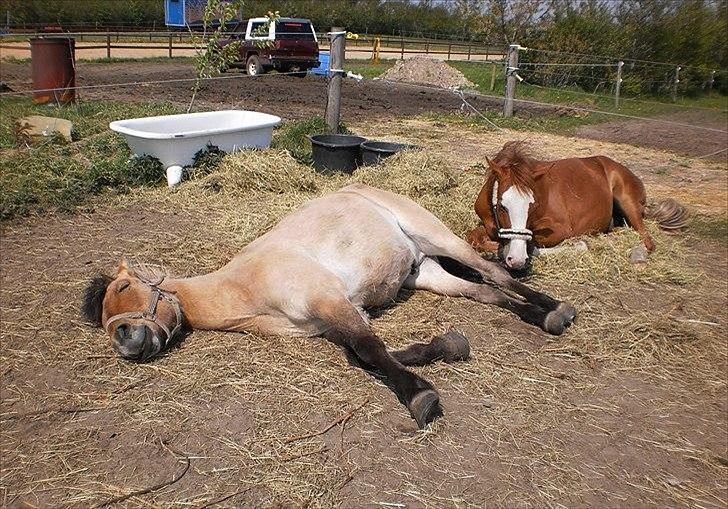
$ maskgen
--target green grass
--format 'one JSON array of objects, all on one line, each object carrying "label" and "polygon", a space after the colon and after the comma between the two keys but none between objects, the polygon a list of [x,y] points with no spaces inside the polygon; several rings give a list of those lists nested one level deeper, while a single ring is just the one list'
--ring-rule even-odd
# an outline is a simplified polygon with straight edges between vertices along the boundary
[{"label": "green grass", "polygon": [[0,62],[4,63],[17,64],[23,64],[30,63],[31,59],[30,60],[30,56],[21,58],[13,56],[2,56],[4,57],[0,58]]},{"label": "green grass", "polygon": [[500,127],[517,130],[556,133],[563,133],[587,123],[594,123],[611,120],[610,118],[604,115],[593,115],[586,119],[582,117],[536,115],[528,118],[517,116],[505,119],[499,112],[491,111],[480,111],[487,120],[476,115],[446,114],[428,113],[423,117],[435,122],[481,128],[488,130],[494,129],[489,121]]},{"label": "green grass", "polygon": [[366,79],[371,79],[379,76],[393,66],[396,60],[382,60],[377,64],[372,63],[370,60],[356,59],[349,59],[345,61],[345,70],[350,71],[357,74],[361,74]]},{"label": "green grass", "polygon": [[[0,219],[7,219],[49,209],[71,210],[91,197],[107,190],[126,192],[133,186],[158,184],[164,181],[165,175],[161,164],[154,158],[133,158],[123,138],[109,130],[108,123],[116,119],[163,114],[178,113],[179,109],[166,103],[132,104],[110,101],[89,101],[74,105],[51,107],[34,105],[30,100],[4,99],[0,101],[0,166],[3,170],[0,175]],[[17,127],[17,119],[32,114],[52,116],[68,119],[73,123],[73,143],[56,136],[32,140]]]},{"label": "green grass", "polygon": [[[715,93],[697,97],[682,97],[674,105],[667,97],[651,97],[639,98],[640,101],[624,100],[619,109],[615,108],[613,96],[587,93],[579,88],[560,88],[556,90],[539,87],[520,82],[516,89],[516,98],[552,104],[571,105],[614,113],[637,116],[652,116],[685,111],[687,107],[709,108],[714,110],[717,115],[723,114],[728,105],[728,97]],[[501,64],[494,64],[470,62],[448,62],[455,68],[464,74],[466,78],[475,84],[475,90],[481,94],[503,97],[505,82]],[[590,124],[604,121],[615,118],[604,115],[590,114],[573,121],[556,122],[568,126]],[[492,90],[491,86],[494,69],[496,78]]]},{"label": "green grass", "polygon": [[[311,164],[311,160],[309,136],[328,133],[328,127],[324,119],[319,116],[315,116],[308,119],[285,125],[275,131],[271,146],[275,148],[287,150],[293,158],[304,164]],[[342,134],[350,134],[349,128],[342,124],[340,130]]]},{"label": "green grass", "polygon": [[728,237],[728,217],[725,213],[721,216],[710,216],[702,214],[695,215],[690,222],[690,232],[707,239],[721,242],[725,247],[725,242]]},{"label": "green grass", "polygon": [[[132,156],[124,139],[108,129],[108,123],[117,119],[181,113],[180,108],[167,103],[126,103],[115,101],[85,101],[79,104],[56,107],[39,106],[26,99],[1,99],[0,105],[0,221],[48,210],[72,211],[88,202],[91,197],[107,192],[126,193],[135,186],[153,186],[165,183],[165,173],[160,161],[150,157],[137,158]],[[273,147],[288,150],[294,158],[307,165],[311,162],[309,136],[328,132],[324,118],[314,117],[303,121],[284,125],[274,132]],[[17,119],[34,114],[63,118],[73,122],[73,142],[68,142],[60,136],[32,139],[19,129]],[[193,166],[185,168],[185,179],[200,178],[215,170],[225,155],[215,147],[209,147],[196,155]],[[343,125],[342,133],[350,132]]]}]

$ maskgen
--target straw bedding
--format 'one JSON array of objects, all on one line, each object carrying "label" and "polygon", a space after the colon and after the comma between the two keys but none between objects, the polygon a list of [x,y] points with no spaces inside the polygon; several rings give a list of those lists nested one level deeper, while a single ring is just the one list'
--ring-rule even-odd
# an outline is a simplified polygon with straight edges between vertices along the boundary
[{"label": "straw bedding", "polygon": [[[440,391],[446,415],[429,430],[420,432],[390,392],[366,373],[348,366],[339,349],[321,340],[198,331],[156,362],[135,365],[115,358],[100,330],[89,328],[78,316],[77,299],[86,280],[99,270],[108,270],[122,253],[165,266],[181,277],[211,271],[301,203],[356,180],[405,194],[435,213],[459,236],[476,224],[472,204],[483,179],[470,165],[514,133],[502,133],[455,155],[448,151],[455,141],[487,139],[480,130],[411,123],[392,127],[396,138],[427,145],[429,150],[400,154],[378,167],[359,170],[354,176],[324,177],[280,151],[249,152],[226,157],[217,170],[172,192],[160,188],[100,199],[83,213],[7,225],[3,244],[2,329],[2,492],[5,504],[88,506],[171,480],[190,462],[190,468],[175,484],[124,500],[129,507],[204,507],[219,500],[217,507],[483,507],[485,503],[513,507],[675,505],[717,507],[725,504],[726,443],[725,408],[725,253],[716,242],[693,234],[667,236],[650,223],[658,248],[644,269],[629,264],[629,250],[639,239],[629,229],[587,239],[587,253],[568,252],[536,261],[530,284],[573,302],[581,312],[576,324],[562,337],[552,338],[498,309],[455,298],[404,292],[395,306],[375,312],[374,330],[395,348],[456,327],[471,338],[473,357],[471,362],[418,368]],[[559,145],[559,137],[539,137],[541,149]],[[703,165],[696,169],[712,179],[720,169]]]}]

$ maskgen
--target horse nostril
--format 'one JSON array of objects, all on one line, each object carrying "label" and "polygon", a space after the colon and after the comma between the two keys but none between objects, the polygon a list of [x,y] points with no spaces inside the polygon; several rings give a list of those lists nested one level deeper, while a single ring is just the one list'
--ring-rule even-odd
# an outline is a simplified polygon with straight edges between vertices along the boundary
[{"label": "horse nostril", "polygon": [[120,324],[116,329],[116,338],[119,343],[126,341],[129,338],[131,327],[127,324]]}]

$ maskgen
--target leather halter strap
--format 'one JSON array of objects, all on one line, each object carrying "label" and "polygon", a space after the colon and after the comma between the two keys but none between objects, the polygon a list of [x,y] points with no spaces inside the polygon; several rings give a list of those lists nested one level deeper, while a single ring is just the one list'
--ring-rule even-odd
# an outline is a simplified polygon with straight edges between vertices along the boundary
[{"label": "leather halter strap", "polygon": [[[165,332],[166,338],[160,339],[163,350],[181,328],[183,323],[182,314],[178,299],[174,295],[159,288],[164,278],[163,276],[159,281],[153,282],[138,278],[143,283],[149,286],[151,290],[150,298],[147,309],[143,311],[139,311],[127,312],[114,315],[107,320],[105,327],[108,333],[112,323],[124,319],[137,319],[152,322]],[[176,318],[176,323],[171,331],[159,318],[156,311],[160,300],[165,300],[171,305],[175,312]]]},{"label": "leather halter strap", "polygon": [[503,228],[501,227],[498,214],[500,205],[498,198],[499,183],[496,177],[493,186],[491,200],[491,205],[492,213],[497,231],[498,238],[501,240],[520,240],[531,241],[533,237],[533,233],[530,229],[524,228],[525,229]]}]

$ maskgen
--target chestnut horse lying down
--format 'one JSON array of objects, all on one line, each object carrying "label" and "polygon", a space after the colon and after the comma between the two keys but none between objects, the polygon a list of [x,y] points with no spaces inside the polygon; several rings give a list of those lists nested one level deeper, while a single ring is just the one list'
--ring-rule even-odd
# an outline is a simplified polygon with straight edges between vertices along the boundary
[{"label": "chestnut horse lying down", "polygon": [[[422,365],[438,360],[464,360],[470,350],[466,338],[452,333],[425,344],[415,344],[403,350],[388,352],[383,342],[372,332],[364,309],[391,304],[401,288],[422,289],[443,295],[463,297],[505,308],[552,334],[561,334],[576,316],[574,308],[513,280],[503,268],[482,258],[432,214],[405,197],[357,183],[310,202],[283,219],[277,226],[247,246],[226,265],[211,274],[184,279],[156,279],[122,259],[115,277],[94,278],[86,290],[83,311],[88,320],[105,328],[116,351],[124,358],[141,361],[149,359],[165,348],[181,328],[308,336],[322,335],[340,345],[360,364],[383,377],[422,428],[442,414],[438,394],[430,383],[404,367],[411,365]],[[474,284],[449,274],[435,261],[438,256],[449,257],[479,272],[490,284]]]},{"label": "chestnut horse lying down", "polygon": [[[646,196],[645,189],[640,179],[624,166],[605,156],[566,159],[554,161],[539,161],[529,155],[523,142],[507,142],[489,164],[490,172],[475,202],[475,210],[483,223],[468,234],[467,241],[479,251],[498,252],[501,243],[507,243],[504,253],[505,263],[511,269],[522,269],[528,260],[528,247],[552,247],[571,237],[608,231],[615,225],[626,223],[639,233],[648,252],[652,252],[656,247],[644,224]],[[685,226],[687,214],[684,208],[673,200],[664,200],[648,217],[657,220],[662,229],[676,230]]]}]

